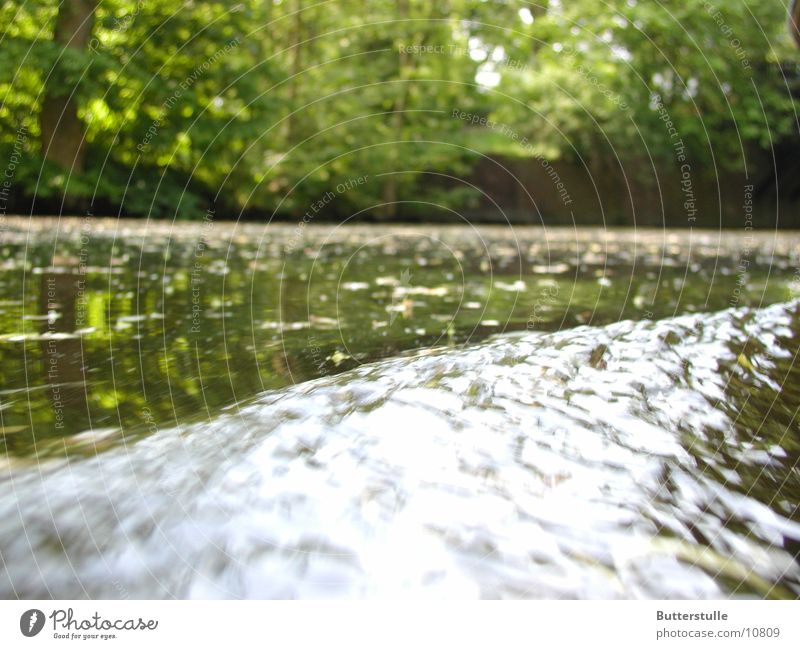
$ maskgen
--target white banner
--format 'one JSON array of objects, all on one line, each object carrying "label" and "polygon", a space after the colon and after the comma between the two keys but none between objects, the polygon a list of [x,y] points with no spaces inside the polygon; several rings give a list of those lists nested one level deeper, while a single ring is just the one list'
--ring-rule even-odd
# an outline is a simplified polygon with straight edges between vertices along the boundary
[{"label": "white banner", "polygon": [[379,601],[357,602],[287,601],[199,602],[171,601],[0,601],[0,647],[86,646],[100,644],[113,647],[230,647],[339,647],[375,649],[421,647],[476,647],[498,649],[576,646],[653,647],[685,646],[800,647],[799,623],[800,602],[744,601],[696,602],[523,601],[503,602]]}]

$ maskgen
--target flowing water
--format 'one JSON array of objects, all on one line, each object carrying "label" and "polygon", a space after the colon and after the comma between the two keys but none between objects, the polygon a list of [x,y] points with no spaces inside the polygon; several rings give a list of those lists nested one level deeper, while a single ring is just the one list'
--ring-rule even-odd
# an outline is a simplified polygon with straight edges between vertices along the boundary
[{"label": "flowing water", "polygon": [[315,597],[408,596],[439,597],[797,597],[800,593],[800,445],[796,356],[800,321],[797,235],[523,228],[345,227],[238,226],[207,221],[195,225],[91,220],[11,222],[0,235],[3,258],[0,273],[0,441],[0,595],[31,597]]}]

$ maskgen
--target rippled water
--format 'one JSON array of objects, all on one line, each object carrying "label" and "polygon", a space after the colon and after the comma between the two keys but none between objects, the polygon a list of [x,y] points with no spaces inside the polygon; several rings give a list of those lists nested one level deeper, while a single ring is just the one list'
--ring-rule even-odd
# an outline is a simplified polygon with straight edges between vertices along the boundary
[{"label": "rippled water", "polygon": [[[104,300],[88,330],[76,335],[69,300],[59,299],[60,338],[43,320],[23,320],[37,300],[19,289],[56,274],[53,259],[38,258],[50,235],[37,233],[27,255],[19,232],[3,278],[4,291],[23,300],[8,306],[4,327],[2,426],[30,426],[4,435],[9,452],[0,471],[0,595],[35,597],[302,597],[401,596],[466,597],[797,597],[800,593],[800,439],[796,417],[800,401],[796,363],[800,308],[793,298],[796,237],[760,238],[747,250],[748,274],[737,272],[743,253],[735,238],[708,234],[568,232],[444,229],[317,231],[296,244],[292,229],[276,229],[267,243],[252,243],[264,227],[237,234],[231,226],[217,234],[202,259],[219,274],[218,311],[205,274],[201,336],[191,340],[192,279],[181,285],[175,275],[192,271],[199,229],[171,233],[159,224],[151,234],[124,231],[106,253],[122,256],[94,279]],[[92,418],[114,411],[114,425],[83,429],[68,415],[70,430],[56,429],[52,382],[45,381],[53,338],[65,365],[74,361],[61,343],[80,346],[80,407]],[[163,248],[182,250],[146,279],[124,246]],[[78,243],[75,227],[65,240]]]},{"label": "rippled water", "polygon": [[790,299],[799,249],[796,233],[753,235],[647,231],[481,227],[309,227],[299,235],[294,226],[119,221],[94,219],[7,221],[0,237],[0,449],[16,457],[46,457],[94,452],[96,443],[105,448],[161,428],[213,419],[226,407],[261,392],[340,372],[364,363],[418,349],[474,343],[506,330],[554,331],[584,324],[601,325],[624,319],[657,319],[681,313],[713,311],[733,306],[757,306]]}]

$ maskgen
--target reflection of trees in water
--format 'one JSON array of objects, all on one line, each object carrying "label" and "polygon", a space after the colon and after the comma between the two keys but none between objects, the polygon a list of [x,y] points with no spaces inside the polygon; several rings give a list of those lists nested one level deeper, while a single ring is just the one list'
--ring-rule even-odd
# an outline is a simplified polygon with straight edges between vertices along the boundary
[{"label": "reflection of trees in water", "polygon": [[[44,372],[44,383],[51,385],[47,392],[53,417],[53,426],[49,434],[62,435],[69,430],[82,430],[89,427],[87,393],[84,385],[83,354],[80,338],[59,338],[46,336],[39,345]],[[40,275],[39,314],[46,318],[52,310],[61,317],[49,318],[42,323],[41,331],[49,336],[60,333],[71,334],[75,328],[79,281],[79,276],[66,273],[48,273]],[[36,435],[47,434],[44,430],[36,430]]]},{"label": "reflection of trees in water", "polygon": [[[25,312],[38,318],[20,325],[20,306],[6,306],[0,316],[4,334],[70,334],[84,328],[84,338],[3,340],[0,347],[2,426],[16,430],[5,439],[13,452],[26,453],[32,449],[31,421],[39,444],[89,429],[118,428],[131,435],[212,417],[226,407],[261,392],[344,371],[360,364],[422,348],[476,342],[503,329],[524,331],[543,286],[559,285],[558,298],[543,315],[540,331],[568,328],[588,321],[600,325],[622,319],[661,318],[685,310],[718,310],[726,307],[737,276],[716,274],[712,291],[708,281],[717,266],[716,258],[699,256],[687,276],[682,248],[672,245],[664,263],[661,248],[652,246],[641,263],[623,238],[599,252],[587,252],[588,234],[578,266],[574,240],[543,246],[539,231],[516,233],[524,239],[519,249],[508,245],[506,232],[488,240],[493,259],[489,268],[473,262],[482,252],[456,260],[448,250],[470,250],[472,239],[461,233],[440,233],[448,246],[430,246],[429,237],[411,238],[401,231],[390,243],[394,252],[386,254],[383,247],[368,247],[353,255],[360,242],[351,232],[316,255],[297,254],[285,265],[276,249],[253,256],[258,237],[244,238],[230,253],[225,246],[209,246],[203,257],[199,331],[191,332],[195,236],[169,243],[169,260],[165,268],[161,240],[148,241],[148,251],[141,259],[137,236],[115,242],[96,237],[89,273],[79,276],[70,240],[59,241],[61,272],[48,274],[54,250],[41,236],[24,254],[22,245],[9,257],[28,260],[45,274],[27,274],[24,292],[19,269],[3,272],[0,297],[26,296]],[[388,327],[395,285],[413,267],[413,313]],[[766,271],[753,266],[742,305],[787,299],[779,276],[766,292],[757,287]],[[52,290],[59,318],[48,325],[48,292]],[[57,386],[64,427],[57,430],[53,387]]]}]

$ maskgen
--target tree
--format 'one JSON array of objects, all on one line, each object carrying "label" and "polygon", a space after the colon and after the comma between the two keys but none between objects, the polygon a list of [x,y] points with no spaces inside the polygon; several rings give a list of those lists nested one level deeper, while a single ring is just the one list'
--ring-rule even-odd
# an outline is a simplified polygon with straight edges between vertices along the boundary
[{"label": "tree", "polygon": [[79,173],[83,172],[85,153],[85,127],[78,114],[77,79],[75,85],[71,84],[76,74],[88,72],[82,65],[84,59],[72,56],[72,51],[82,54],[86,49],[91,37],[97,0],[64,0],[59,6],[53,33],[53,43],[61,48],[57,58],[47,76],[40,115],[41,145],[44,158],[64,168]]},{"label": "tree", "polygon": [[[675,158],[675,141],[683,141],[695,162],[725,168],[742,167],[747,149],[770,147],[777,140],[795,135],[795,104],[779,64],[798,59],[789,46],[785,26],[785,9],[780,3],[665,0],[657,3],[634,0],[607,0],[600,3],[578,0],[551,7],[546,14],[529,26],[531,41],[548,43],[525,59],[526,67],[505,72],[498,89],[514,99],[500,102],[493,114],[499,119],[513,123],[550,155],[591,160],[620,158],[638,164],[652,154],[659,163],[669,163]],[[664,128],[667,120],[675,130]]]},{"label": "tree", "polygon": [[477,193],[463,182],[483,157],[505,155],[536,165],[535,156],[585,164],[598,173],[643,172],[652,158],[658,167],[674,166],[677,138],[700,169],[753,167],[755,155],[796,139],[797,50],[786,27],[786,8],[780,3],[709,0],[623,0],[511,3],[501,0],[388,0],[312,2],[256,0],[175,3],[171,0],[13,0],[0,5],[0,144],[13,148],[21,125],[35,138],[15,181],[42,212],[58,206],[62,195],[94,205],[93,211],[192,219],[213,203],[220,214],[301,215],[336,186],[367,174],[369,180],[354,191],[337,192],[330,213],[343,217],[362,210],[387,219],[429,214],[434,203],[453,210],[475,203]]}]

